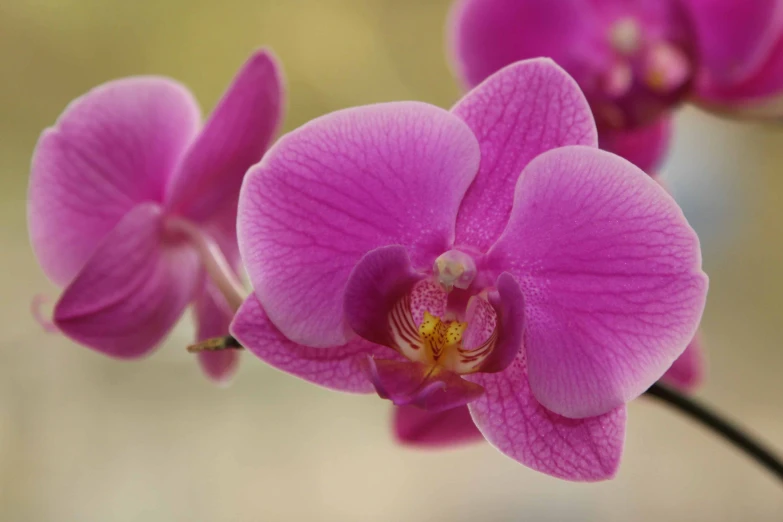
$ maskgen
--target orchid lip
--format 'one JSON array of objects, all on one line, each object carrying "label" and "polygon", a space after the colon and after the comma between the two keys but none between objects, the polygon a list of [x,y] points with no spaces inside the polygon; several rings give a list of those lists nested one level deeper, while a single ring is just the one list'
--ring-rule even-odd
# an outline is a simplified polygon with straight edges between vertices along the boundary
[{"label": "orchid lip", "polygon": [[[468,321],[462,321],[442,318],[425,310],[422,320],[418,325],[412,316],[410,294],[406,294],[396,302],[390,311],[388,317],[393,348],[413,362],[421,363],[434,368],[447,370],[459,375],[469,374],[480,371],[482,365],[496,347],[498,335],[496,327],[485,341],[475,348],[464,347],[463,337],[469,325]],[[471,299],[484,299],[480,296],[475,296]]]}]

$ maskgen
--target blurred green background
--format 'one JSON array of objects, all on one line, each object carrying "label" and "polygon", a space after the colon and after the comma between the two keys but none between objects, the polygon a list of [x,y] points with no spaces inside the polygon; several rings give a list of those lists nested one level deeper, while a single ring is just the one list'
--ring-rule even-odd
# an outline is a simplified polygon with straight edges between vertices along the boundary
[{"label": "blurred green background", "polygon": [[[288,81],[287,131],[323,113],[348,106],[388,100],[417,99],[448,107],[460,96],[445,59],[443,29],[448,0],[238,0],[212,1],[2,0],[0,7],[0,150],[2,282],[0,372],[0,520],[17,521],[400,521],[776,521],[783,519],[783,499],[778,484],[738,453],[677,414],[643,398],[631,405],[626,450],[619,476],[612,482],[587,485],[562,482],[521,467],[482,443],[456,451],[427,453],[395,447],[389,432],[389,405],[375,398],[334,394],[279,373],[246,356],[232,387],[220,390],[206,381],[183,348],[192,337],[186,320],[156,354],[141,363],[119,363],[77,346],[60,336],[44,333],[28,311],[33,294],[57,292],[38,269],[26,239],[25,198],[30,156],[39,132],[53,122],[68,102],[95,85],[120,76],[155,73],[171,76],[189,85],[208,112],[252,49],[268,44],[281,58]],[[709,381],[699,393],[783,449],[783,352],[779,335],[783,309],[783,135],[779,129],[727,122],[688,109],[679,115],[675,148],[665,170],[667,179],[701,236],[712,288],[703,325],[710,358]]]}]

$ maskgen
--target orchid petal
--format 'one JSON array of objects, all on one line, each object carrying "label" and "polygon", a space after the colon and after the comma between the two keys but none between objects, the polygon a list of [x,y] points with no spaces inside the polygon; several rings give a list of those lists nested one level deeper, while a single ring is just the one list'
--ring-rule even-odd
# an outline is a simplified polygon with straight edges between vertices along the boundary
[{"label": "orchid petal", "polygon": [[238,196],[242,180],[248,168],[259,161],[270,143],[282,120],[283,104],[283,89],[280,69],[274,56],[266,49],[255,53],[243,66],[185,157],[168,188],[168,202],[173,211],[198,222],[207,220],[227,202],[235,202]]},{"label": "orchid petal", "polygon": [[[233,314],[225,300],[219,291],[211,281],[206,281],[202,290],[194,304],[194,311],[197,328],[197,342],[208,339],[228,335]],[[198,353],[199,363],[206,376],[218,383],[228,383],[236,372],[239,360],[239,350],[222,350],[220,351],[203,351]]]},{"label": "orchid petal", "polygon": [[312,346],[333,346],[342,344],[352,337],[343,317],[343,292],[352,269],[365,253],[379,246],[397,244],[406,247],[416,268],[431,267],[435,257],[447,249],[453,238],[453,228],[458,206],[479,165],[479,150],[474,135],[462,121],[442,109],[422,103],[400,102],[353,108],[323,116],[281,138],[246,176],[240,198],[238,228],[240,250],[253,286],[271,321],[292,341]]},{"label": "orchid petal", "polygon": [[692,391],[698,387],[704,380],[706,362],[702,342],[698,334],[690,343],[681,356],[677,358],[661,379],[665,383],[671,385],[684,391]]},{"label": "orchid petal", "polygon": [[473,374],[467,378],[483,386],[486,393],[468,406],[476,426],[490,443],[507,456],[535,470],[560,478],[577,481],[594,481],[612,478],[617,471],[624,444],[626,411],[624,405],[602,415],[581,419],[571,419],[560,416],[543,407],[536,399],[530,388],[524,354],[520,353],[514,363],[504,372],[490,374],[484,373]]},{"label": "orchid petal", "polygon": [[113,81],[98,87],[71,103],[52,128],[45,131],[40,138],[33,156],[28,198],[28,217],[31,242],[37,258],[47,276],[58,285],[67,285],[87,261],[104,238],[136,204],[146,200],[161,201],[165,184],[198,129],[199,110],[192,96],[183,86],[168,79],[151,77],[139,77]]},{"label": "orchid petal", "polygon": [[455,68],[467,86],[473,87],[489,76],[507,65],[521,60],[544,56],[549,57],[568,68],[578,56],[575,52],[596,29],[594,24],[597,20],[591,16],[590,3],[582,0],[536,1],[502,0],[460,0],[455,3],[450,14],[449,25],[449,42]]},{"label": "orchid petal", "polygon": [[268,364],[280,370],[329,389],[355,393],[369,393],[374,389],[365,372],[364,361],[368,355],[386,358],[393,358],[397,356],[393,350],[358,339],[344,345],[330,348],[314,348],[300,345],[286,338],[270,321],[255,296],[251,295],[244,302],[235,316],[230,328],[232,335],[252,353]]},{"label": "orchid petal", "polygon": [[[482,294],[469,297],[464,314],[464,321],[468,324],[462,336],[462,345],[465,350],[472,351],[476,349],[486,342],[493,334],[497,328],[498,322],[498,310],[492,305],[488,299],[489,295],[485,298]],[[499,300],[496,292],[493,292],[495,300]],[[510,358],[512,359],[517,355],[515,354]]]},{"label": "orchid petal", "polygon": [[481,147],[481,163],[479,172],[464,199],[457,219],[457,244],[469,245],[482,251],[491,246],[505,227],[513,202],[513,188],[521,172],[530,161],[543,152],[560,146],[577,144],[597,146],[597,133],[590,109],[578,85],[564,70],[549,59],[535,59],[511,65],[496,73],[470,92],[451,111],[464,120],[474,132]]},{"label": "orchid petal", "polygon": [[129,212],[98,246],[95,252],[65,291],[54,308],[54,321],[61,331],[76,341],[113,357],[124,358],[136,358],[150,352],[164,337],[174,325],[193,296],[199,277],[199,262],[196,252],[183,242],[167,243],[162,227],[160,206],[152,203],[140,204]]},{"label": "orchid petal", "polygon": [[546,152],[528,165],[516,188],[514,208],[506,230],[488,255],[487,268],[495,266],[516,276],[525,298],[525,344],[531,389],[540,403],[554,412],[574,419],[603,414],[637,397],[662,376],[693,338],[706,301],[707,277],[702,271],[698,239],[673,199],[651,178],[622,158],[597,149],[575,146]]},{"label": "orchid petal", "polygon": [[741,82],[728,85],[713,85],[708,88],[703,88],[698,91],[694,100],[698,106],[723,117],[730,117],[763,120],[771,120],[780,118],[783,114],[783,36],[782,34],[766,61],[750,76]]},{"label": "orchid petal", "polygon": [[[778,39],[768,58],[758,70],[743,83],[734,87],[730,92],[730,97],[744,101],[749,105],[757,105],[763,103],[769,104],[773,101],[778,101],[783,94],[783,28],[781,28]],[[781,116],[779,107],[776,116]]]},{"label": "orchid petal", "polygon": [[624,130],[602,129],[599,134],[599,144],[600,148],[621,156],[649,174],[654,175],[660,167],[668,151],[671,138],[672,123],[670,118],[665,117],[650,125],[638,129]]},{"label": "orchid petal", "polygon": [[[410,294],[413,288],[423,277],[412,270],[409,258],[403,246],[393,245],[378,248],[366,254],[356,265],[349,278],[345,288],[344,310],[347,323],[356,334],[370,342],[394,348],[398,345],[390,327],[390,311],[404,297]],[[405,319],[413,320],[412,307],[408,306]],[[415,329],[417,322],[410,325]]]},{"label": "orchid petal", "polygon": [[759,0],[737,9],[735,0],[688,0],[687,3],[693,14],[699,34],[703,65],[696,88],[694,101],[701,107],[722,116],[759,119],[778,119],[783,113],[783,21],[783,2],[776,0]]},{"label": "orchid petal", "polygon": [[685,0],[684,4],[689,11],[697,33],[699,57],[702,75],[697,88],[701,96],[708,96],[709,91],[715,88],[719,89],[742,82],[761,66],[770,54],[783,29],[783,4],[777,0],[755,0],[751,2],[745,2],[738,8],[737,0]]},{"label": "orchid petal", "polygon": [[219,385],[228,385],[238,369],[240,351],[231,349],[216,351],[202,351],[197,354],[199,365],[204,373],[210,380]]},{"label": "orchid petal", "polygon": [[477,429],[471,417],[467,407],[463,406],[438,412],[432,412],[413,406],[398,406],[393,408],[393,425],[395,437],[399,443],[407,446],[433,448],[451,447],[484,440],[483,434]]},{"label": "orchid petal", "polygon": [[391,400],[396,406],[413,405],[435,413],[464,405],[480,397],[483,392],[482,387],[464,379],[450,371],[416,362],[378,359],[368,355],[366,362],[366,370],[378,394],[382,398]]},{"label": "orchid petal", "polygon": [[[489,304],[496,310],[496,323],[495,328],[497,337],[497,341],[491,353],[482,363],[479,372],[496,372],[504,370],[516,357],[522,347],[523,339],[524,313],[524,299],[520,287],[510,274],[502,273],[498,278],[496,284],[496,291],[489,294]],[[468,316],[467,320],[469,324],[473,318]]]}]

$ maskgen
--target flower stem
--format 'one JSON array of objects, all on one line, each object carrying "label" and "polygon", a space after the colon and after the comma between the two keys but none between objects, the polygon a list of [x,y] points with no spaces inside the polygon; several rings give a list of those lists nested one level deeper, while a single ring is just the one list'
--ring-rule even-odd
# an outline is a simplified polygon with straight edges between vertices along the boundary
[{"label": "flower stem", "polygon": [[657,382],[644,393],[646,395],[659,400],[672,406],[713,431],[755,460],[783,482],[783,461],[773,453],[770,449],[737,426],[709,408],[671,388]]},{"label": "flower stem", "polygon": [[197,225],[183,219],[175,218],[170,218],[167,223],[169,230],[185,235],[198,253],[205,270],[212,281],[224,297],[228,305],[233,312],[237,311],[244,300],[246,295],[246,291],[220,249],[216,243],[199,229]]}]

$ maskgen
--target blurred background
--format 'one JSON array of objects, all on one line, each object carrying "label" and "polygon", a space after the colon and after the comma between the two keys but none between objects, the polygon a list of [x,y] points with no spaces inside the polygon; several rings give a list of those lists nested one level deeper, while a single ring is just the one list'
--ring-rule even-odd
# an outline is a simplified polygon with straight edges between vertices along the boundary
[{"label": "blurred background", "polygon": [[[1,0],[0,7],[0,247],[2,253],[0,325],[0,521],[30,521],[402,521],[776,521],[783,520],[781,487],[756,465],[679,414],[642,397],[630,406],[627,444],[620,474],[614,481],[590,485],[562,482],[521,467],[483,443],[456,450],[427,453],[396,447],[389,432],[389,405],[375,397],[335,394],[286,376],[246,356],[232,386],[221,390],[208,382],[183,347],[191,341],[190,322],[185,320],[159,351],[141,363],[119,363],[43,331],[28,312],[31,298],[40,292],[54,297],[58,291],[42,276],[28,244],[25,211],[29,160],[39,132],[54,121],[70,100],[108,79],[137,74],[163,74],[189,84],[207,113],[242,63],[256,46],[270,45],[283,62],[290,89],[286,131],[324,113],[348,106],[388,100],[416,99],[448,107],[461,95],[444,58],[443,27],[450,0],[188,0],[113,2],[102,0]],[[783,451],[783,351],[780,340],[783,306],[783,129],[724,121],[686,109],[679,114],[675,146],[665,169],[666,179],[702,238],[711,289],[703,328],[709,352],[709,380],[698,395],[729,413]]]}]

